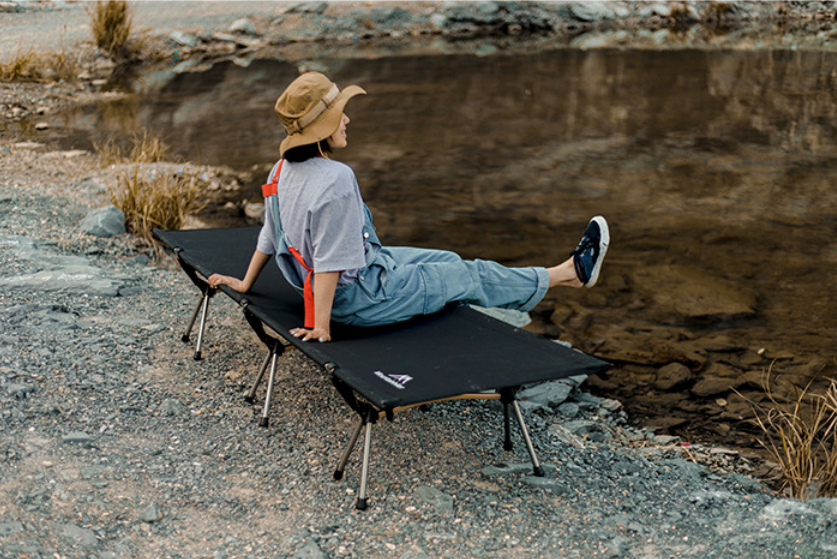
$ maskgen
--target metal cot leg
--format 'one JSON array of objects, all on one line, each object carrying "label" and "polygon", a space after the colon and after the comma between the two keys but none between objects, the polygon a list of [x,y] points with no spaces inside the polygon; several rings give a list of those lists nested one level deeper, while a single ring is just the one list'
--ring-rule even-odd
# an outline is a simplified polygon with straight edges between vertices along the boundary
[{"label": "metal cot leg", "polygon": [[268,383],[262,417],[259,424],[263,427],[267,427],[269,423],[269,418],[268,420],[270,403],[274,384],[276,370],[276,366],[279,354],[274,346],[274,348],[271,352],[271,359],[270,374],[268,378]]},{"label": "metal cot leg", "polygon": [[345,467],[362,430],[364,424],[364,420],[362,416],[359,416],[349,443],[339,461],[334,473],[334,480],[341,480],[345,471]]},{"label": "metal cot leg", "polygon": [[184,342],[190,342],[190,337],[191,331],[194,325],[198,315],[202,308],[206,294],[203,294],[199,300],[186,330],[180,339]]},{"label": "metal cot leg", "polygon": [[196,344],[196,350],[194,356],[194,360],[201,360],[201,350],[208,312],[209,297],[209,290],[204,295],[202,302],[201,315],[201,320],[199,328],[198,338]]},{"label": "metal cot leg", "polygon": [[367,504],[366,494],[368,478],[369,460],[370,459],[371,443],[372,421],[366,421],[366,431],[364,445],[364,450],[361,476],[360,491],[356,506],[357,510],[366,510],[368,505]]},{"label": "metal cot leg", "polygon": [[520,409],[518,402],[515,399],[512,404],[518,422],[529,454],[533,464],[534,474],[540,477],[544,477],[544,471],[539,462],[537,457]]},{"label": "metal cot leg", "polygon": [[513,444],[511,439],[510,418],[510,412],[509,408],[510,404],[507,402],[503,402],[504,422],[504,450],[509,451],[513,450]]},{"label": "metal cot leg", "polygon": [[268,349],[268,351],[259,373],[256,379],[247,396],[245,396],[245,401],[249,403],[254,403],[255,399],[255,395],[256,391],[262,380],[270,362],[273,353],[273,349]]}]

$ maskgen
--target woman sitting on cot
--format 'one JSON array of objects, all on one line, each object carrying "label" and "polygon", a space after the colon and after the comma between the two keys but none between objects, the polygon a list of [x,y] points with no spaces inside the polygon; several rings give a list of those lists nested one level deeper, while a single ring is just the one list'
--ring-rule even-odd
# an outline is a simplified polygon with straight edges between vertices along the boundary
[{"label": "woman sitting on cot", "polygon": [[509,268],[488,260],[464,260],[451,251],[382,246],[375,232],[370,211],[364,203],[354,172],[347,165],[330,159],[330,153],[347,146],[346,127],[351,120],[343,111],[349,99],[366,91],[355,85],[341,90],[323,74],[308,71],[292,82],[278,99],[274,107],[288,134],[280,146],[280,160],[274,167],[264,188],[266,218],[244,280],[215,273],[208,280],[211,287],[223,285],[245,294],[273,255],[286,280],[305,296],[305,326],[291,330],[291,334],[303,340],[331,341],[330,321],[363,326],[388,324],[439,311],[451,301],[528,311],[543,299],[548,289],[555,286],[591,287],[596,283],[609,242],[609,231],[604,217],[592,218],[571,257],[555,267]]}]

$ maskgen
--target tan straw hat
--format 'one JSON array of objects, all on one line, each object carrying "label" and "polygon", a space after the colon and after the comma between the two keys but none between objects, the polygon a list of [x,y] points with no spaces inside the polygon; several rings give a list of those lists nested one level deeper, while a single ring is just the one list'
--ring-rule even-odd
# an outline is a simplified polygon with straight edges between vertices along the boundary
[{"label": "tan straw hat", "polygon": [[316,72],[306,72],[293,81],[276,101],[274,109],[282,121],[288,135],[280,144],[280,158],[289,149],[303,145],[312,144],[329,137],[337,130],[346,102],[356,95],[366,93],[362,88],[352,85],[341,90],[323,74]]}]

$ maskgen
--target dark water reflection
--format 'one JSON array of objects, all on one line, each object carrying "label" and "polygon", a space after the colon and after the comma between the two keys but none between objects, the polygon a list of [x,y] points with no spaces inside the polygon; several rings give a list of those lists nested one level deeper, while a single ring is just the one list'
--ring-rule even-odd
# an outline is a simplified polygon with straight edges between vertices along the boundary
[{"label": "dark water reflection", "polygon": [[[835,367],[835,264],[837,260],[837,128],[837,59],[834,54],[813,52],[585,51],[564,50],[521,56],[450,56],[319,61],[337,84],[360,83],[370,94],[350,102],[349,148],[338,156],[354,168],[385,243],[440,247],[514,264],[550,264],[564,260],[590,215],[605,214],[612,223],[614,240],[602,287],[588,292],[554,292],[542,315],[548,318],[554,304],[558,319],[540,327],[623,364],[600,384],[628,400],[647,401],[647,414],[659,413],[653,370],[667,362],[654,338],[665,340],[671,360],[687,361],[699,380],[709,370],[729,379],[768,369],[771,357],[781,357],[773,369],[798,385],[816,373],[832,374]],[[284,135],[271,109],[276,96],[298,73],[293,64],[258,60],[245,69],[228,63],[203,73],[178,75],[132,109],[136,124],[166,137],[175,150],[191,161],[248,169],[261,165],[247,195],[252,201]],[[667,414],[704,410],[715,423],[740,419],[715,401],[731,396],[727,391],[697,399],[686,383]],[[703,314],[671,302],[681,293],[690,298],[699,283],[711,291],[721,285],[734,293],[721,298],[734,309]],[[700,340],[721,334],[733,341],[700,348]],[[682,359],[684,340],[703,360]],[[107,129],[94,119],[88,124],[95,135]],[[767,348],[761,360],[754,351]]]}]

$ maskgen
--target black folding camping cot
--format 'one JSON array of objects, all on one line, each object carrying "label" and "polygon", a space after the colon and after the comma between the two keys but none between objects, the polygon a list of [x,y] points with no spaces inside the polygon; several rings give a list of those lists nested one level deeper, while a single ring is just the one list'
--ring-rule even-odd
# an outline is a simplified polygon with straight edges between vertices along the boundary
[{"label": "black folding camping cot", "polygon": [[[261,423],[266,427],[278,359],[286,348],[295,347],[327,371],[335,388],[358,417],[348,444],[335,469],[334,478],[340,480],[352,451],[365,427],[365,435],[359,494],[356,506],[361,510],[367,507],[367,491],[372,427],[378,419],[428,403],[456,399],[497,399],[503,404],[505,449],[512,450],[510,416],[513,411],[536,475],[544,476],[515,395],[523,385],[573,376],[594,374],[607,368],[607,363],[508,324],[464,305],[452,305],[439,313],[388,326],[369,328],[332,325],[332,343],[302,342],[288,332],[299,325],[303,314],[303,298],[289,285],[275,265],[267,265],[248,294],[241,294],[223,286],[218,289],[239,304],[249,325],[268,349],[268,354],[246,399],[251,403],[266,372],[270,370]],[[259,227],[181,231],[155,230],[153,235],[173,251],[186,274],[202,293],[182,340],[188,341],[196,320],[200,316],[194,359],[200,359],[210,299],[216,292],[205,279],[216,272],[243,277],[256,243]]]}]

